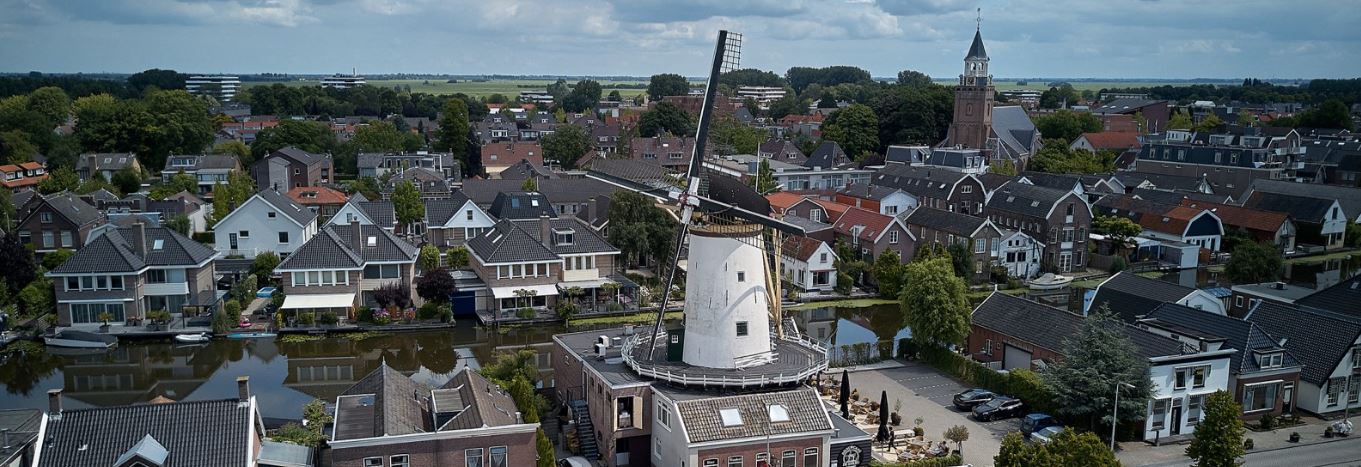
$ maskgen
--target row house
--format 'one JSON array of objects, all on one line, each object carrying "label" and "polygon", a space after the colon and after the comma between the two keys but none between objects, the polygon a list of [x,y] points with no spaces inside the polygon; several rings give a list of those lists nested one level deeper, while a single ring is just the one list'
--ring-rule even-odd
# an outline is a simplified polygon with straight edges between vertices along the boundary
[{"label": "row house", "polygon": [[1247,191],[1253,181],[1259,179],[1294,179],[1296,170],[1303,167],[1296,160],[1302,152],[1298,135],[1282,137],[1263,135],[1207,134],[1175,130],[1171,130],[1161,135],[1149,135],[1140,150],[1136,164],[1140,171],[1176,175],[1188,172],[1204,174],[1216,191],[1238,197]]},{"label": "row house", "polygon": [[848,205],[878,212],[885,215],[896,216],[910,212],[919,205],[918,200],[910,194],[899,189],[863,183],[853,183],[837,189],[833,197],[834,201]]},{"label": "row house", "polygon": [[92,328],[107,322],[110,326],[134,325],[146,318],[148,311],[163,310],[177,316],[188,307],[209,307],[217,300],[213,260],[220,255],[214,250],[187,238],[170,228],[134,223],[128,227],[101,227],[90,242],[82,247],[67,261],[48,273],[54,284],[58,326]]},{"label": "row house", "polygon": [[902,164],[891,164],[886,166],[873,176],[871,184],[899,189],[917,198],[921,206],[974,215],[981,214],[988,196],[981,181],[974,175],[924,166],[914,166]]},{"label": "row house", "polygon": [[260,189],[270,188],[286,192],[292,188],[306,186],[318,186],[334,182],[335,169],[333,156],[328,153],[312,153],[290,146],[271,152],[252,165],[252,176]]},{"label": "row house", "polygon": [[[1204,415],[1204,401],[1213,392],[1230,390],[1230,360],[1240,351],[1224,346],[1202,348],[1131,325],[1120,327],[1142,357],[1148,360],[1153,389],[1143,425],[1141,439],[1146,441],[1183,439],[1191,436]],[[1064,358],[1065,342],[1080,331],[1084,317],[1022,298],[994,292],[976,307],[972,314],[971,331],[967,340],[967,350],[972,358],[996,369],[1031,369],[1059,362]]]},{"label": "row house", "polygon": [[1297,234],[1297,227],[1288,213],[1246,208],[1239,206],[1187,199],[1182,200],[1182,206],[1206,210],[1215,214],[1223,225],[1226,235],[1232,230],[1244,232],[1256,242],[1274,245],[1283,252],[1294,251]]},{"label": "row house", "polygon": [[537,457],[535,441],[539,423],[526,423],[508,392],[471,369],[462,368],[440,387],[432,389],[391,368],[384,363],[336,397],[332,415],[337,424],[327,438],[329,465],[337,467],[401,467],[413,465],[456,465],[502,467],[535,464]]},{"label": "row house", "polygon": [[[1340,417],[1346,412],[1361,409],[1361,323],[1355,311],[1355,305],[1361,297],[1355,288],[1358,280],[1354,278],[1319,292],[1314,296],[1307,297],[1294,306],[1269,300],[1260,300],[1244,318],[1278,340],[1279,344],[1303,365],[1299,378],[1299,384],[1289,395],[1288,403],[1294,408],[1325,417]],[[1284,386],[1277,393],[1286,397]]]},{"label": "row house", "polygon": [[[980,283],[988,280],[994,263],[1000,250],[1003,232],[988,219],[965,214],[924,207],[920,207],[910,213],[900,217],[910,232],[916,235],[919,247],[937,246],[944,248],[954,244],[963,244],[972,255],[973,275],[970,282]],[[1034,260],[1033,255],[1021,261]]]},{"label": "row house", "polygon": [[[919,239],[915,236],[899,218],[880,214],[867,210],[851,207],[832,224],[838,241],[842,242],[860,255],[860,259],[870,262],[888,251],[895,251],[903,264],[910,262],[915,255]],[[841,258],[848,261],[852,258]]]},{"label": "row house", "polygon": [[1349,220],[1349,214],[1343,211],[1339,202],[1333,199],[1287,195],[1267,192],[1255,192],[1243,202],[1243,207],[1251,209],[1288,213],[1296,224],[1299,244],[1320,245],[1326,250],[1342,247],[1345,243],[1345,236]]},{"label": "row house", "polygon": [[[275,272],[280,274],[280,286],[286,297],[281,310],[321,312],[331,311],[343,319],[355,319],[351,312],[357,306],[374,307],[378,305],[373,292],[384,287],[400,287],[409,294],[413,289],[418,248],[380,227],[354,222],[347,225],[329,224],[275,267]],[[412,293],[412,302],[420,302]]]},{"label": "row house", "polygon": [[113,175],[119,171],[128,170],[141,174],[143,169],[135,153],[87,153],[79,155],[74,170],[82,181],[87,181],[97,175],[106,180],[111,180]]},{"label": "row house", "polygon": [[42,195],[34,193],[27,202],[16,203],[18,221],[14,226],[20,243],[31,247],[34,252],[40,254],[52,252],[62,248],[69,249],[78,248],[86,244],[92,230],[104,221],[105,217],[97,208],[68,192]]},{"label": "row house", "polygon": [[489,296],[479,297],[478,309],[507,314],[525,308],[540,310],[550,308],[567,289],[580,288],[595,303],[604,297],[602,293],[606,283],[625,283],[614,271],[614,258],[620,253],[587,224],[575,218],[551,218],[546,216],[518,221],[502,218],[482,234],[466,241],[472,257],[472,268],[489,288]]},{"label": "row house", "polygon": [[806,292],[829,292],[835,290],[837,283],[836,263],[839,258],[832,247],[823,241],[804,236],[788,236],[782,245],[781,267],[785,281]]},{"label": "row house", "polygon": [[303,207],[286,196],[272,189],[264,189],[254,195],[214,225],[215,249],[225,255],[252,258],[263,252],[272,252],[282,257],[292,253],[310,240],[318,231],[318,213]]},{"label": "row house", "polygon": [[10,164],[0,165],[0,187],[13,191],[34,190],[40,182],[47,179],[48,175],[45,164],[38,162],[30,161],[17,164]]},{"label": "row house", "polygon": [[1085,199],[1073,192],[1053,189],[1013,182],[1006,184],[990,195],[985,212],[987,218],[1000,228],[1019,230],[1044,244],[1042,263],[1049,265],[1045,268],[1064,273],[1083,269],[1086,264],[1087,241],[1093,215]]},{"label": "row house", "polygon": [[1249,194],[1243,197],[1244,200],[1250,198],[1253,193],[1262,192],[1328,200],[1336,200],[1348,217],[1348,221],[1354,223],[1361,223],[1361,188],[1354,188],[1279,180],[1257,180],[1252,185]]},{"label": "row house", "polygon": [[183,173],[194,178],[198,187],[197,195],[210,196],[216,184],[226,184],[231,173],[241,169],[240,162],[236,156],[230,155],[171,155],[166,160],[166,164],[161,173],[161,180],[166,181],[170,180],[176,175]]}]

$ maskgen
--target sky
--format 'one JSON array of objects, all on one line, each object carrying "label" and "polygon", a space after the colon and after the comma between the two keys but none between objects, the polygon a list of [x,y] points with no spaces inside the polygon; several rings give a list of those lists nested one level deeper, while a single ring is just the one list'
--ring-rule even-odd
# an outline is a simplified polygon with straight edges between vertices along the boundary
[{"label": "sky", "polygon": [[1361,0],[1343,0],[877,0],[0,0],[0,72],[134,72],[150,68],[167,68],[192,73],[280,73],[325,74],[358,70],[360,74],[396,73],[631,76],[671,73],[704,76],[718,28],[743,33],[742,66],[782,72],[793,66],[853,65],[885,78],[909,68],[943,79],[959,74],[982,8],[981,28],[994,76],[1029,78],[1347,78],[1361,76]]}]

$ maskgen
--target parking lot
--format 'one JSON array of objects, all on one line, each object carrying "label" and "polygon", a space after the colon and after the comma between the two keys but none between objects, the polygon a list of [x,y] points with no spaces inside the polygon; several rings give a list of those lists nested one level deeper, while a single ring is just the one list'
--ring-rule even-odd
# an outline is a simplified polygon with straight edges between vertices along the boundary
[{"label": "parking lot", "polygon": [[1020,429],[1020,418],[1014,418],[984,422],[979,422],[970,417],[970,412],[955,408],[952,401],[954,395],[970,388],[924,364],[917,362],[905,362],[905,367],[884,371],[885,375],[916,394],[920,397],[936,403],[946,409],[985,427],[999,439],[1006,434]]}]

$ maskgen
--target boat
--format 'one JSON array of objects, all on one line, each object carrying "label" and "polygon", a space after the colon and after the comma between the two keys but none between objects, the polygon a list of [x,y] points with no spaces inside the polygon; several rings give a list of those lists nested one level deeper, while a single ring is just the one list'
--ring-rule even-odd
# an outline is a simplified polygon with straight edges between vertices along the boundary
[{"label": "boat", "polygon": [[88,349],[106,349],[111,348],[117,345],[117,338],[112,335],[73,330],[58,331],[54,336],[44,337],[44,341],[47,346],[58,347]]},{"label": "boat", "polygon": [[1037,278],[1029,281],[1028,286],[1031,290],[1054,290],[1063,288],[1067,286],[1072,282],[1073,278],[1069,276],[1058,275],[1051,273],[1047,273]]},{"label": "boat", "polygon": [[277,336],[277,333],[263,332],[238,332],[236,333],[231,333],[226,335],[227,338],[232,339],[242,339],[265,338],[272,338]]},{"label": "boat", "polygon": [[174,340],[180,343],[206,343],[211,339],[204,333],[199,333],[195,334],[181,334],[174,336]]}]

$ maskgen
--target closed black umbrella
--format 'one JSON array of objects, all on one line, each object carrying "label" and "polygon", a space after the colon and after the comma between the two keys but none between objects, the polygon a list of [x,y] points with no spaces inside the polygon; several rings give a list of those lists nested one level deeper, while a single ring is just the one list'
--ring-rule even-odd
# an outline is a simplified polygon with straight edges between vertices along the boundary
[{"label": "closed black umbrella", "polygon": [[839,399],[842,417],[849,420],[850,416],[848,405],[848,400],[850,392],[850,385],[847,371],[843,369]]},{"label": "closed black umbrella", "polygon": [[890,436],[888,427],[889,411],[887,404],[888,401],[886,391],[881,391],[881,399],[879,411],[879,425],[876,439],[881,442],[888,440]]}]

